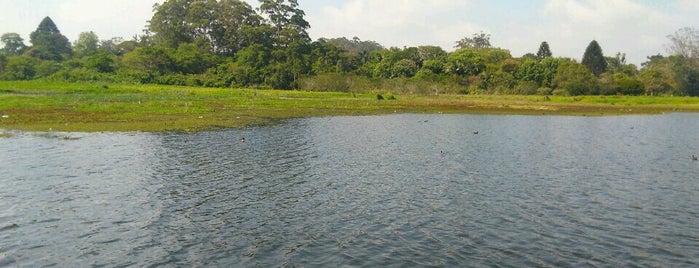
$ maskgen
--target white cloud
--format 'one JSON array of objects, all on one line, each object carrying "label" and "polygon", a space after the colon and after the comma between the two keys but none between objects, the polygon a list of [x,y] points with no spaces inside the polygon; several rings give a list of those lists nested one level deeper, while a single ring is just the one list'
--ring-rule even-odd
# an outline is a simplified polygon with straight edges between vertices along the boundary
[{"label": "white cloud", "polygon": [[[548,41],[555,56],[580,59],[586,47],[593,38],[600,43],[606,55],[625,52],[630,62],[640,64],[647,56],[665,52],[666,36],[683,27],[699,27],[699,0],[654,1],[650,0],[566,0],[514,1],[436,0],[298,0],[312,27],[309,32],[313,38],[328,37],[359,37],[365,40],[374,40],[386,46],[399,46],[438,45],[450,51],[458,39],[482,31],[492,34],[491,42],[496,46],[511,50],[513,57],[536,51],[541,41]],[[93,31],[102,39],[121,37],[128,39],[142,31],[151,17],[153,4],[165,0],[0,0],[0,33],[17,32],[28,40],[29,33],[35,29],[43,17],[50,16],[68,39],[75,40],[80,32]],[[258,0],[244,0],[254,7],[259,5]]]},{"label": "white cloud", "polygon": [[600,43],[606,55],[611,56],[618,52],[627,53],[627,59],[633,63],[639,64],[644,61],[646,56],[662,53],[666,35],[671,32],[678,23],[678,18],[665,14],[660,11],[630,0],[549,0],[543,7],[540,15],[547,20],[542,30],[535,33],[542,40],[549,40],[555,55],[562,55],[580,59],[590,41],[594,39]]},{"label": "white cloud", "polygon": [[164,1],[150,0],[131,0],[109,1],[79,0],[60,1],[57,17],[53,19],[59,22],[63,33],[71,40],[75,40],[80,32],[93,31],[98,34],[101,39],[108,39],[114,37],[121,37],[128,39],[137,34],[141,34],[146,25],[148,20],[152,17],[152,8],[155,3]]},{"label": "white cloud", "polygon": [[468,33],[476,32],[485,28],[475,23],[470,22],[459,16],[470,9],[470,1],[437,0],[433,1],[411,0],[350,0],[342,4],[331,5],[324,2],[317,13],[308,15],[307,17],[312,26],[310,33],[315,38],[352,37],[356,36],[366,40],[374,40],[386,46],[397,46],[440,45],[447,49],[451,48],[456,40]]}]

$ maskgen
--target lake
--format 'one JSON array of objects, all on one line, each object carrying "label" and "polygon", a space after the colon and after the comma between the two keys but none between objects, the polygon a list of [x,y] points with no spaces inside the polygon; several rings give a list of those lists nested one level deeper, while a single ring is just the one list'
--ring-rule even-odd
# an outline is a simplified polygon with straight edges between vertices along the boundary
[{"label": "lake", "polygon": [[31,133],[10,131],[0,141],[0,266],[39,267],[127,266],[266,267],[600,267],[642,266],[699,267],[699,162],[692,160],[692,154],[699,155],[699,114],[675,113],[663,115],[591,117],[549,116],[411,114],[347,117],[326,117],[289,120],[277,125],[194,133]]}]

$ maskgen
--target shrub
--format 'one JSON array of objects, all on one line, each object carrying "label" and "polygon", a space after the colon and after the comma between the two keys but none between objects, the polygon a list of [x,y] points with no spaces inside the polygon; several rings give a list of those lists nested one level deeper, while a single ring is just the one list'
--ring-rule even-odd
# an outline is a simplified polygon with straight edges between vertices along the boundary
[{"label": "shrub", "polygon": [[349,92],[352,85],[352,79],[349,75],[337,73],[330,73],[326,74],[322,74],[301,79],[300,84],[299,82],[301,90],[314,91],[319,91],[342,92]]},{"label": "shrub", "polygon": [[570,96],[570,94],[568,90],[567,89],[559,88],[552,91],[552,95],[559,96]]},{"label": "shrub", "polygon": [[546,87],[542,87],[538,89],[537,90],[537,95],[542,95],[546,96],[554,94],[553,93],[553,89]]},{"label": "shrub", "polygon": [[538,85],[539,84],[534,81],[519,81],[516,86],[515,85],[514,92],[515,94],[528,95],[532,95],[537,94]]}]

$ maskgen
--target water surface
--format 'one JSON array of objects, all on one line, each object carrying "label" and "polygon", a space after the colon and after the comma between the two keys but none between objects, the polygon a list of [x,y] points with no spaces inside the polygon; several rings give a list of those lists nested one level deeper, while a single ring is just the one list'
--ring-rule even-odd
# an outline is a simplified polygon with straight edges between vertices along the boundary
[{"label": "water surface", "polygon": [[297,119],[275,126],[196,133],[13,133],[11,138],[0,138],[0,266],[40,267],[45,266],[241,266],[285,267],[290,266],[410,267],[421,266],[503,266],[510,267],[585,266],[657,266],[684,267],[699,266],[699,164],[690,157],[699,153],[699,117],[694,114],[603,117],[457,115],[408,115]]}]

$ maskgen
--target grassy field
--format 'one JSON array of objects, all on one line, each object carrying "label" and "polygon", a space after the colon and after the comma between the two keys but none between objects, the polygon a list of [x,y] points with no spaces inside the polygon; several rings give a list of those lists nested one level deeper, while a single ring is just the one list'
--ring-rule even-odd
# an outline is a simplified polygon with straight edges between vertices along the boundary
[{"label": "grassy field", "polygon": [[[469,113],[522,114],[607,115],[672,112],[676,111],[699,112],[699,98],[682,97],[610,96],[547,97],[542,96],[456,95],[423,96],[419,95],[396,95],[394,100],[389,100],[392,95],[386,92],[368,93],[342,93],[179,87],[155,85],[104,84],[94,83],[51,83],[40,81],[24,81],[20,82],[0,82],[0,129],[12,129],[38,131],[194,131],[206,129],[225,128],[274,123],[282,119],[313,116],[358,115],[396,113]],[[377,93],[381,94],[387,99],[378,101]]]}]

